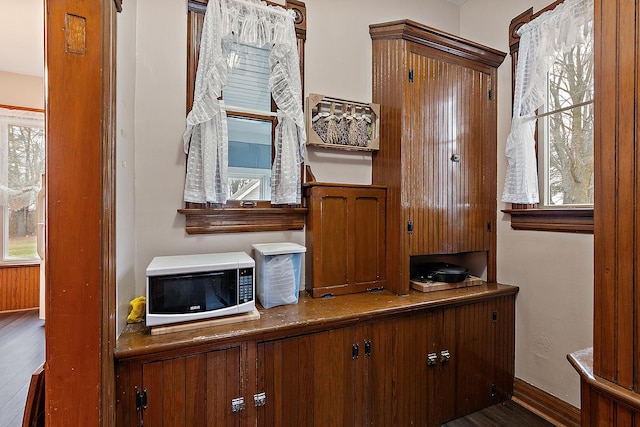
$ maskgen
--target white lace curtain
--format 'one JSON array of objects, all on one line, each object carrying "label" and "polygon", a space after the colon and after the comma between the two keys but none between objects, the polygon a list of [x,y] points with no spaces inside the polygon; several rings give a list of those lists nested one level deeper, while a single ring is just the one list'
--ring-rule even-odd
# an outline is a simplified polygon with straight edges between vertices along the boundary
[{"label": "white lace curtain", "polygon": [[183,136],[185,151],[188,155],[184,197],[185,202],[206,203],[225,203],[228,197],[228,138],[226,109],[223,101],[219,99],[233,65],[232,52],[233,41],[259,47],[270,45],[270,69],[269,88],[278,110],[278,124],[275,131],[275,154],[271,176],[271,204],[300,204],[300,166],[303,160],[306,138],[303,112],[298,50],[294,24],[294,12],[279,7],[269,6],[258,0],[211,0],[208,4],[203,27],[195,86],[193,108],[187,117],[187,126]]},{"label": "white lace curtain", "polygon": [[508,162],[502,201],[521,204],[539,203],[537,168],[535,145],[536,110],[544,105],[547,77],[547,73],[557,52],[564,52],[579,44],[584,43],[594,16],[593,0],[566,0],[552,10],[544,13],[519,29],[520,41],[516,73],[516,80],[513,105],[513,114],[511,131],[507,140],[505,152]]}]

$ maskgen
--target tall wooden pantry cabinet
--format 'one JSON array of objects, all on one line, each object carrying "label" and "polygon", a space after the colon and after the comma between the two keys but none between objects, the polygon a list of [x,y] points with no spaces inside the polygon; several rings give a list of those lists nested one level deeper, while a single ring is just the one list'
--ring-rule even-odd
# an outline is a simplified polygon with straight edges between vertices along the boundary
[{"label": "tall wooden pantry cabinet", "polygon": [[380,150],[373,154],[372,184],[387,185],[387,275],[389,286],[395,293],[405,293],[409,290],[410,260],[412,256],[479,253],[486,255],[486,281],[495,281],[496,163],[496,108],[497,68],[505,58],[504,53],[409,20],[370,25],[373,65],[373,102],[381,104]]}]

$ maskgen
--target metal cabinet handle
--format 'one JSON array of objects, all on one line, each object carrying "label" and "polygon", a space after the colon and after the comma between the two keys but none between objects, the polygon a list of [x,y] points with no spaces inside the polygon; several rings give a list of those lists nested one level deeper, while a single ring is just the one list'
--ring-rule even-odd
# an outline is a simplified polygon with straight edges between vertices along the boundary
[{"label": "metal cabinet handle", "polygon": [[449,350],[445,350],[447,349],[441,351],[441,363],[445,363],[449,361],[451,357]]},{"label": "metal cabinet handle", "polygon": [[232,412],[238,412],[244,409],[245,406],[243,397],[233,398],[231,404]]},{"label": "metal cabinet handle", "polygon": [[261,392],[254,395],[254,403],[255,407],[261,407],[266,405],[266,394],[265,392]]},{"label": "metal cabinet handle", "polygon": [[437,353],[433,352],[435,353],[429,353],[427,356],[427,365],[430,366],[435,366],[437,363]]}]

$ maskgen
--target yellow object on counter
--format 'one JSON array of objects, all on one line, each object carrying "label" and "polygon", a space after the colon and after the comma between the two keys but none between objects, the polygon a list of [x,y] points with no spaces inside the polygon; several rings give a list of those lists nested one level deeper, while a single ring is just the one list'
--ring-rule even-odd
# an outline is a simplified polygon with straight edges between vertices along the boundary
[{"label": "yellow object on counter", "polygon": [[127,318],[127,323],[138,323],[143,321],[144,317],[146,302],[146,296],[140,296],[130,301],[129,310],[129,314]]}]

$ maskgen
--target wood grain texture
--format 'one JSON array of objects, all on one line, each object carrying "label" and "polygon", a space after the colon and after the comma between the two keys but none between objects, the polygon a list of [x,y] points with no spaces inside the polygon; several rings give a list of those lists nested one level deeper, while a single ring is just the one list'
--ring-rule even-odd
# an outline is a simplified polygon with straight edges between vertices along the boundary
[{"label": "wood grain texture", "polygon": [[[113,133],[115,118],[114,44],[115,8],[111,0],[78,2],[69,0],[46,0],[45,59],[47,70],[47,95],[46,106],[48,215],[47,260],[46,397],[47,425],[108,425],[114,423],[114,374],[111,360],[115,334],[115,274],[115,208],[115,179],[113,168],[115,159]],[[63,28],[68,14],[85,19],[86,50],[83,54],[67,52]]]},{"label": "wood grain texture", "polygon": [[39,307],[40,273],[40,266],[37,264],[33,265],[0,266],[0,311],[11,311],[35,308]]},{"label": "wood grain texture", "polygon": [[[445,300],[423,293],[398,296],[386,291],[373,294],[353,294],[327,299],[301,297],[298,304],[265,309],[260,320],[243,324],[245,331],[239,334],[238,325],[217,326],[151,337],[143,331],[125,333],[120,340],[129,351],[129,356],[122,360],[123,352],[117,352],[118,375],[132,374],[132,378],[118,378],[118,412],[126,411],[130,415],[118,414],[118,420],[136,420],[135,402],[130,397],[136,390],[148,389],[149,409],[143,413],[145,425],[166,425],[165,419],[182,426],[182,415],[203,410],[198,405],[205,401],[204,412],[227,413],[226,418],[210,421],[210,425],[238,425],[227,407],[234,393],[245,398],[246,407],[239,415],[240,425],[307,425],[333,426],[354,425],[392,426],[401,425],[436,425],[480,407],[509,398],[500,392],[491,397],[491,384],[505,381],[507,386],[497,385],[501,392],[513,386],[514,305],[515,287],[478,286],[485,289],[442,291]],[[204,354],[209,359],[204,373],[196,366],[190,371],[188,361]],[[266,406],[251,407],[253,395],[266,392]],[[175,408],[158,407],[157,400],[165,401],[168,395],[174,403]],[[436,366],[426,366],[429,352],[438,355]],[[206,378],[207,390],[201,393],[197,375]],[[440,351],[451,350],[451,360],[443,363]],[[498,321],[490,326],[493,310],[498,312]],[[353,345],[358,346],[358,355],[353,357]],[[511,372],[510,378],[499,378],[505,372]],[[195,389],[190,395],[185,383]],[[431,304],[416,303],[430,300]]]},{"label": "wood grain texture", "polygon": [[640,4],[632,0],[594,0],[594,7],[594,89],[596,94],[606,94],[595,98],[594,148],[596,175],[594,185],[595,194],[594,217],[594,348],[574,353],[568,358],[581,376],[582,425],[636,425],[640,420],[640,396],[638,388],[640,371],[640,317],[638,313],[640,297],[638,252],[640,248],[637,202],[640,198],[640,184],[638,170],[638,152],[637,104],[639,97],[640,55],[638,49]]},{"label": "wood grain texture", "polygon": [[636,253],[640,240],[634,231],[637,220],[636,210],[632,204],[640,190],[635,171],[635,156],[627,154],[638,152],[634,115],[637,91],[635,87],[638,57],[635,44],[638,28],[634,18],[637,6],[634,1],[597,1],[595,35],[595,53],[594,68],[596,93],[607,93],[609,96],[595,97],[595,161],[598,172],[595,184],[596,200],[594,220],[595,262],[594,367],[597,375],[628,388],[634,385],[633,373],[640,358],[633,347],[639,333],[638,320],[633,311],[638,302],[635,298],[638,280],[634,273],[638,269]]},{"label": "wood grain texture", "polygon": [[307,250],[305,259],[306,289],[315,297],[331,294],[336,295],[364,291],[383,287],[387,284],[386,265],[386,188],[379,186],[313,183],[304,185],[305,203],[309,210],[305,231]]},{"label": "wood grain texture", "polygon": [[518,378],[515,378],[514,387],[513,400],[532,411],[542,416],[546,419],[552,420],[557,424],[570,427],[580,425],[581,410],[544,391]]},{"label": "wood grain texture", "polygon": [[487,273],[490,281],[495,280],[496,155],[496,67],[504,58],[505,54],[409,21],[370,25],[370,34],[373,41],[373,101],[381,105],[380,150],[372,155],[372,183],[387,186],[388,277],[395,293],[406,293],[409,288],[409,257],[415,255],[446,254],[479,251],[487,253]]},{"label": "wood grain texture", "polygon": [[538,416],[515,402],[511,401],[507,401],[487,408],[469,415],[444,424],[443,427],[507,427],[516,426],[539,427],[551,427],[555,425]]}]

